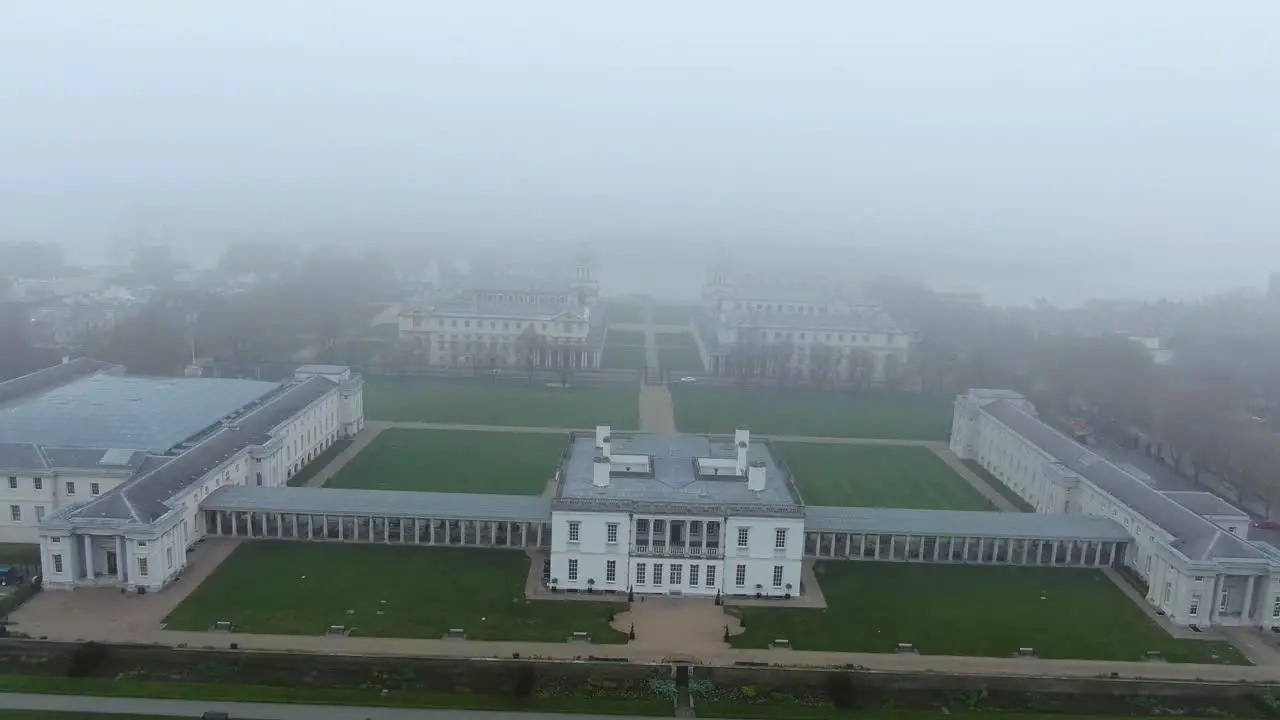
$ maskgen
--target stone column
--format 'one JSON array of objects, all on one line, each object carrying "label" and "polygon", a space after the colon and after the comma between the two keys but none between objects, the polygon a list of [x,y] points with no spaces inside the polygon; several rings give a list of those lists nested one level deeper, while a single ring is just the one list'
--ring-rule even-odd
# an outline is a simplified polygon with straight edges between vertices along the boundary
[{"label": "stone column", "polygon": [[245,513],[246,524],[248,537],[251,538],[255,537],[254,522],[254,514],[252,511]]},{"label": "stone column", "polygon": [[858,555],[859,559],[863,559],[865,556],[865,548],[867,536],[864,532],[859,536],[860,538],[859,551]]},{"label": "stone column", "polygon": [[83,552],[85,560],[85,565],[86,579],[93,580],[95,576],[94,567],[92,536],[88,535],[83,535]]},{"label": "stone column", "polygon": [[966,536],[964,539],[962,547],[963,562],[969,562],[969,553],[968,553],[970,542],[970,538]]},{"label": "stone column", "polygon": [[116,536],[117,560],[117,578],[120,583],[125,583],[127,579],[127,575],[126,570],[128,561],[125,548],[126,548],[125,538],[122,536]]},{"label": "stone column", "polygon": [[1251,621],[1253,611],[1256,575],[1249,575],[1247,581],[1243,609],[1242,618],[1247,622]]},{"label": "stone column", "polygon": [[880,560],[881,536],[877,534],[874,536],[875,540],[875,545],[873,553],[873,560]]},{"label": "stone column", "polygon": [[1051,547],[1051,554],[1050,565],[1058,565],[1058,552],[1060,545],[1060,541],[1054,540]]},{"label": "stone column", "polygon": [[935,541],[933,556],[933,561],[936,562],[939,560],[941,543],[941,536],[934,536],[934,543]]},{"label": "stone column", "polygon": [[1032,540],[1028,539],[1024,539],[1023,544],[1023,549],[1021,561],[1021,565],[1027,565],[1028,555],[1029,549],[1032,544]]},{"label": "stone column", "polygon": [[221,535],[223,534],[222,519],[223,515],[223,511],[217,510],[219,511],[215,511],[215,518],[216,534]]},{"label": "stone column", "polygon": [[276,528],[276,534],[277,538],[284,538],[283,527],[283,513],[276,512],[275,515],[277,523]]},{"label": "stone column", "polygon": [[537,526],[536,537],[537,543],[537,547],[542,547],[543,523],[539,522]]}]

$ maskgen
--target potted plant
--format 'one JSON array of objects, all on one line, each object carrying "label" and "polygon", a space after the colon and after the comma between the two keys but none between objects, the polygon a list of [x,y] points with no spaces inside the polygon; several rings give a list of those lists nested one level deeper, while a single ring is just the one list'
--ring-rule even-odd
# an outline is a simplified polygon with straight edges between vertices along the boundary
[{"label": "potted plant", "polygon": [[553,577],[550,582],[550,588],[553,593],[557,591],[558,582],[558,578]]},{"label": "potted plant", "polygon": [[589,578],[587,582],[588,588],[588,593],[593,593],[594,582],[594,578]]},{"label": "potted plant", "polygon": [[763,588],[762,584],[757,583],[755,586],[755,597],[758,599],[762,598],[762,588]]},{"label": "potted plant", "polygon": [[723,638],[725,643],[729,643],[731,638],[729,625],[726,624],[724,627],[724,634]]},{"label": "potted plant", "polygon": [[630,640],[636,640],[636,634],[634,624],[633,622],[630,626],[628,635]]},{"label": "potted plant", "polygon": [[791,599],[792,595],[791,591],[793,587],[791,583],[787,583],[785,586],[786,591],[785,595],[785,599]]},{"label": "potted plant", "polygon": [[633,586],[629,586],[628,591],[628,603],[634,603],[635,599]]}]

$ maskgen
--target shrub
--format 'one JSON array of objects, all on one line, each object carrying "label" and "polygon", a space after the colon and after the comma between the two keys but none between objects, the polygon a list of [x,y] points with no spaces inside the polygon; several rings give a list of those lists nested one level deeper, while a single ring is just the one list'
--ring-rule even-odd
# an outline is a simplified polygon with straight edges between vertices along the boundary
[{"label": "shrub", "polygon": [[827,676],[827,690],[828,698],[835,708],[842,710],[853,707],[856,697],[854,685],[849,674],[845,673],[833,673]]},{"label": "shrub", "polygon": [[91,641],[79,645],[71,654],[66,673],[68,677],[75,678],[88,677],[105,662],[108,654],[107,647]]}]

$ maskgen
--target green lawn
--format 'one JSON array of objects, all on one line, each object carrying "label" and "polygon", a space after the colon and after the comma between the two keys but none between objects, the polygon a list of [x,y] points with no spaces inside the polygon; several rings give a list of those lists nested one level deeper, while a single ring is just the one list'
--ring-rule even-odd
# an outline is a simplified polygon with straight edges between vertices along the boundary
[{"label": "green lawn", "polygon": [[921,447],[878,445],[851,445],[800,443],[774,443],[792,472],[795,483],[807,504],[814,505],[969,510],[995,510],[990,502],[929,449]]},{"label": "green lawn", "polygon": [[606,345],[633,346],[638,346],[643,347],[645,344],[645,333],[640,331],[618,330],[614,330],[610,329],[606,336]]},{"label": "green lawn", "polygon": [[619,369],[642,370],[647,366],[647,358],[644,346],[623,346],[606,344],[601,357],[601,367],[607,369]]},{"label": "green lawn", "polygon": [[34,710],[22,710],[0,709],[0,720],[178,720],[179,716],[166,716],[100,713],[38,711]]},{"label": "green lawn", "polygon": [[219,621],[230,621],[239,632],[271,634],[320,635],[331,625],[354,627],[359,636],[422,638],[440,638],[451,628],[463,628],[470,639],[561,642],[577,631],[589,632],[593,643],[625,643],[626,635],[608,627],[609,613],[618,606],[609,602],[525,600],[524,587],[530,561],[524,553],[513,551],[431,547],[294,543],[263,541],[244,544],[165,619],[169,630],[204,631]]},{"label": "green lawn", "polygon": [[325,487],[342,488],[521,495],[540,495],[555,472],[567,443],[567,437],[559,434],[420,430],[393,428],[385,430],[326,483]]},{"label": "green lawn", "polygon": [[818,579],[829,607],[825,610],[741,607],[747,630],[733,640],[734,647],[766,647],[775,638],[786,638],[799,650],[894,653],[898,642],[912,643],[921,654],[1010,657],[1021,647],[1033,647],[1040,657],[1140,661],[1148,650],[1158,650],[1171,662],[1249,664],[1238,651],[1224,642],[1173,639],[1138,608],[1100,570],[1082,569],[844,561],[820,562]]},{"label": "green lawn", "polygon": [[636,429],[638,425],[638,396],[635,387],[628,384],[558,388],[547,387],[545,380],[536,379],[531,385],[523,378],[505,378],[496,382],[484,380],[449,380],[414,378],[369,378],[364,387],[365,416],[371,420],[581,428],[591,428],[603,423],[619,429]]},{"label": "green lawn", "polygon": [[672,391],[678,428],[684,433],[726,432],[730,429],[745,426],[755,432],[780,435],[946,440],[950,433],[953,397],[909,393],[861,392],[765,387],[759,388],[721,387],[687,384],[674,387]]},{"label": "green lawn", "polygon": [[704,366],[695,341],[690,333],[658,333],[656,337],[659,353],[659,363],[662,368],[675,374],[704,372]]}]

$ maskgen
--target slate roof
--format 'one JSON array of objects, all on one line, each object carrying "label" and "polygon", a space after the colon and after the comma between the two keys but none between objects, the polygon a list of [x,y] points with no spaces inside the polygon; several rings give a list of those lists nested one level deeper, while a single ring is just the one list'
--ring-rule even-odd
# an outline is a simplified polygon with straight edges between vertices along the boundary
[{"label": "slate roof", "polygon": [[72,448],[45,447],[41,448],[50,468],[61,469],[128,470],[132,472],[143,464],[147,454],[141,451],[125,450],[122,454],[124,462],[115,462],[107,455],[113,450],[98,448]]},{"label": "slate roof", "polygon": [[109,363],[82,357],[0,383],[0,404],[81,378],[101,372],[120,371],[120,367]]},{"label": "slate roof", "polygon": [[48,469],[48,465],[40,451],[39,447],[30,443],[12,443],[0,442],[0,471],[43,471]]},{"label": "slate roof", "polygon": [[689,434],[615,433],[611,436],[614,455],[636,454],[652,456],[654,477],[612,476],[609,487],[599,488],[593,484],[594,462],[597,452],[593,433],[573,433],[561,470],[561,480],[557,489],[557,497],[699,504],[785,505],[799,506],[801,500],[793,487],[788,473],[777,463],[767,443],[755,438],[749,444],[748,461],[763,461],[766,465],[766,484],[764,492],[749,491],[745,477],[709,477],[697,475],[694,466],[694,458],[737,458],[731,438]]},{"label": "slate roof", "polygon": [[234,425],[224,426],[181,455],[167,459],[148,460],[144,463],[136,477],[94,500],[73,508],[71,512],[59,515],[67,518],[106,519],[147,523],[154,521],[169,511],[168,500],[202,478],[221,463],[247,447],[265,445],[271,438],[271,431],[338,386],[326,378],[315,376],[303,382],[291,384],[235,420]]},{"label": "slate roof", "polygon": [[845,532],[875,534],[945,535],[996,538],[1017,538],[1055,540],[1132,541],[1130,533],[1112,519],[1081,515],[913,509],[860,507],[837,507],[809,506],[806,510],[806,532]]},{"label": "slate roof", "polygon": [[998,400],[984,406],[981,410],[1023,437],[1067,467],[1174,537],[1173,547],[1192,560],[1231,559],[1265,559],[1265,554],[1254,546],[1224,531],[1218,526],[1074,441],[1007,400]]},{"label": "slate roof", "polygon": [[264,511],[311,514],[331,514],[450,519],[480,519],[487,520],[545,522],[550,519],[550,499],[540,496],[531,496],[297,487],[224,486],[201,501],[201,509],[235,511]]}]

